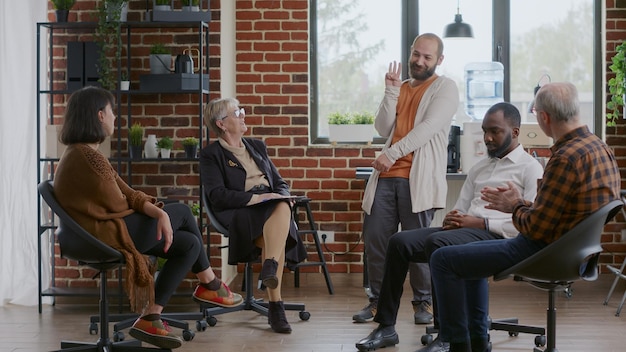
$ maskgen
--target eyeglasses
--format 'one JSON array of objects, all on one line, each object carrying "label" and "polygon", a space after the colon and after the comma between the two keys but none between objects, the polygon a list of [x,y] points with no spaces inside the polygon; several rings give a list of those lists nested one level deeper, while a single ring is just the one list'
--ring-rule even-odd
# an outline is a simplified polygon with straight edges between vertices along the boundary
[{"label": "eyeglasses", "polygon": [[[238,118],[242,118],[245,117],[245,112],[244,108],[240,108],[240,109],[234,111],[234,117]],[[223,117],[219,120],[223,120],[229,116],[230,115],[227,115]]]},{"label": "eyeglasses", "polygon": [[534,106],[531,111],[534,116],[537,116],[539,111],[543,111],[541,110],[537,110]]}]

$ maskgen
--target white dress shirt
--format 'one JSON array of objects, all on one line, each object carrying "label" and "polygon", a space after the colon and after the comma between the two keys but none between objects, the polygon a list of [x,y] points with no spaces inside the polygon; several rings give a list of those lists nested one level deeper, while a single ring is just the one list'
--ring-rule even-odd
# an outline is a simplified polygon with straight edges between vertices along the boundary
[{"label": "white dress shirt", "polygon": [[499,234],[505,238],[515,237],[518,233],[512,222],[511,214],[485,208],[486,202],[481,199],[481,189],[488,187],[506,186],[508,181],[512,181],[519,190],[523,198],[530,201],[534,201],[537,190],[537,181],[542,178],[543,168],[537,160],[526,152],[521,145],[502,158],[487,158],[480,161],[471,168],[463,185],[458,199],[453,209],[472,216],[488,219],[490,232]]}]

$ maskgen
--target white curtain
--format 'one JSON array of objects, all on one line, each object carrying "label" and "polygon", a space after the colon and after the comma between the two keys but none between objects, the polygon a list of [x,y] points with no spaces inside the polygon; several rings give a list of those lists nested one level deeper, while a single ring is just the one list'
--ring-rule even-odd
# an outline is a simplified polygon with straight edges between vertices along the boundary
[{"label": "white curtain", "polygon": [[47,1],[39,0],[25,0],[23,1],[0,1],[0,306],[7,304],[35,305],[38,301],[37,218],[37,146],[36,95],[36,22],[46,22]]}]

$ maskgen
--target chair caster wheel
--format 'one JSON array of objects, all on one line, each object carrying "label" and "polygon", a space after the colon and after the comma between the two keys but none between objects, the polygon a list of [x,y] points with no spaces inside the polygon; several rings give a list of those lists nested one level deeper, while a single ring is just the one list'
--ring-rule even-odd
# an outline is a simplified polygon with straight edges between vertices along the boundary
[{"label": "chair caster wheel", "polygon": [[97,323],[90,323],[89,328],[89,334],[92,335],[97,335],[98,333],[98,327]]},{"label": "chair caster wheel", "polygon": [[519,336],[519,332],[512,332],[512,331],[507,334],[511,337],[515,337]]},{"label": "chair caster wheel", "polygon": [[491,352],[492,350],[492,343],[490,342],[488,342],[487,348],[486,352]]},{"label": "chair caster wheel", "polygon": [[433,336],[430,334],[424,334],[426,335],[422,335],[420,340],[423,346],[424,344],[425,346],[431,344],[433,340]]},{"label": "chair caster wheel", "polygon": [[216,325],[217,324],[217,320],[214,316],[210,316],[206,318],[206,323],[207,321],[208,325],[212,327]]},{"label": "chair caster wheel", "polygon": [[310,313],[306,311],[300,311],[299,314],[299,318],[304,321],[308,321],[310,318]]},{"label": "chair caster wheel", "polygon": [[114,331],[113,336],[114,343],[115,342],[123,341],[125,338],[125,334],[121,331]]},{"label": "chair caster wheel", "polygon": [[186,341],[191,341],[195,337],[195,333],[193,331],[186,329],[182,332],[183,339]]},{"label": "chair caster wheel", "polygon": [[200,321],[196,321],[196,330],[199,331],[205,331],[208,326],[208,325],[207,321],[199,320]]},{"label": "chair caster wheel", "polygon": [[537,347],[542,347],[546,345],[546,337],[545,335],[535,336],[534,342]]}]

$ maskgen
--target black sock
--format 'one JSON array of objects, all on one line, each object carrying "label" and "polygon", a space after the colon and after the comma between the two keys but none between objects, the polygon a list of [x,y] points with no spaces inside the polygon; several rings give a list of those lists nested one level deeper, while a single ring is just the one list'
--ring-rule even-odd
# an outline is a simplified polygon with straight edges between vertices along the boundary
[{"label": "black sock", "polygon": [[479,337],[477,338],[472,338],[471,341],[471,351],[474,352],[486,352],[488,347],[489,340],[488,337]]},{"label": "black sock", "polygon": [[155,321],[160,319],[160,314],[149,314],[141,317],[142,320],[151,321]]},{"label": "black sock", "polygon": [[200,283],[201,286],[209,290],[216,291],[220,289],[222,281],[218,278],[216,276],[213,280],[208,283]]},{"label": "black sock", "polygon": [[471,352],[471,347],[469,342],[451,342],[450,345],[450,352]]}]

